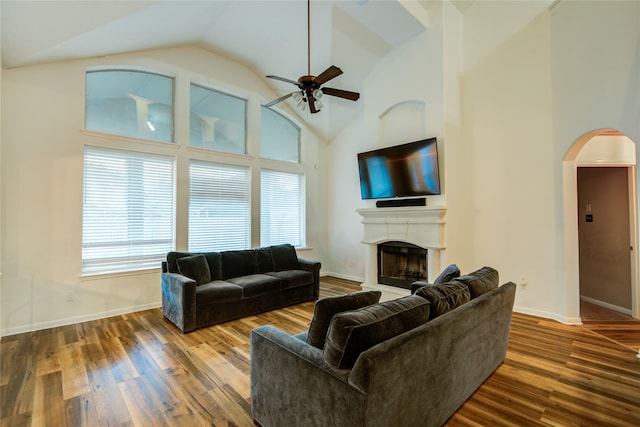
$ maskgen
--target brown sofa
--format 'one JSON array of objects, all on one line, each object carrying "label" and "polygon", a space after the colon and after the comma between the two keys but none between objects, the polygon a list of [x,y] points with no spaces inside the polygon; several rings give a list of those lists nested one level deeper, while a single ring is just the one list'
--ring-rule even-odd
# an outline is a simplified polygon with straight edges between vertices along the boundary
[{"label": "brown sofa", "polygon": [[298,258],[294,247],[290,245],[277,245],[257,249],[203,253],[173,252],[168,253],[167,260],[162,263],[162,303],[163,315],[173,323],[184,333],[203,327],[311,300],[317,299],[319,294],[319,274],[321,263]]}]

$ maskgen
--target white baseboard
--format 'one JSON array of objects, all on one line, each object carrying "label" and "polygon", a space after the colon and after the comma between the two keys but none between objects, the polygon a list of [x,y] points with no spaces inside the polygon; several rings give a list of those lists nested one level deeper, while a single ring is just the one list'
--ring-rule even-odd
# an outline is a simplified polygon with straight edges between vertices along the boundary
[{"label": "white baseboard", "polygon": [[31,332],[46,329],[74,324],[83,322],[96,320],[135,312],[161,307],[161,302],[154,302],[156,303],[151,303],[103,312],[54,320],[52,321],[40,322],[28,325],[4,329],[0,332],[0,336],[4,337],[21,333]]},{"label": "white baseboard", "polygon": [[559,316],[558,314],[524,307],[514,306],[513,311],[520,313],[557,321],[564,324],[571,325],[581,325],[582,321],[580,317],[571,317]]},{"label": "white baseboard", "polygon": [[580,300],[614,311],[627,315],[631,317],[632,315],[632,310],[622,307],[621,307],[608,303],[581,295]]},{"label": "white baseboard", "polygon": [[364,278],[361,277],[351,276],[339,273],[329,272],[321,272],[320,275],[321,277],[330,276],[335,277],[341,279],[355,281],[360,283],[364,282]]}]

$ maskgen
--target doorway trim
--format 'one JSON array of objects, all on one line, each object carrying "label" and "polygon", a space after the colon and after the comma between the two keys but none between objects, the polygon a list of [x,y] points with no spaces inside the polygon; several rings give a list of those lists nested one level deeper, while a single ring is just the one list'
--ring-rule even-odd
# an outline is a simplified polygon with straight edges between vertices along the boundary
[{"label": "doorway trim", "polygon": [[634,164],[618,163],[612,161],[593,164],[582,163],[578,164],[577,158],[579,153],[592,138],[607,132],[617,132],[612,129],[599,129],[587,133],[576,140],[568,150],[562,163],[563,177],[564,231],[565,253],[565,277],[566,289],[564,302],[561,298],[560,303],[564,303],[564,307],[559,307],[560,311],[566,313],[567,324],[581,324],[580,311],[579,265],[577,179],[577,167],[582,166],[617,166],[628,167],[630,223],[631,243],[634,250],[630,252],[631,260],[631,298],[632,314],[634,318],[640,318],[640,293],[638,289],[638,221],[636,173],[636,168]]}]

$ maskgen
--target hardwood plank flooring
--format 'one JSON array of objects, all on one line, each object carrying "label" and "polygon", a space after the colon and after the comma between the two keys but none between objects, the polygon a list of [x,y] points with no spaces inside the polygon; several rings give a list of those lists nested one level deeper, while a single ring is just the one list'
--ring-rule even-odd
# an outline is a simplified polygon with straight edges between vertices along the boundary
[{"label": "hardwood plank flooring", "polygon": [[[184,335],[163,317],[160,308],[62,327],[5,337],[0,342],[0,426],[174,426],[251,426],[249,378],[249,335],[252,328],[270,323],[292,334],[306,330],[313,311],[313,301],[207,328]],[[640,359],[636,358],[635,337],[629,342],[626,330],[619,330],[608,338],[585,326],[564,325],[550,320],[514,313],[506,361],[448,421],[446,426],[640,426]],[[355,282],[324,276],[321,281],[321,297],[360,290]]]}]

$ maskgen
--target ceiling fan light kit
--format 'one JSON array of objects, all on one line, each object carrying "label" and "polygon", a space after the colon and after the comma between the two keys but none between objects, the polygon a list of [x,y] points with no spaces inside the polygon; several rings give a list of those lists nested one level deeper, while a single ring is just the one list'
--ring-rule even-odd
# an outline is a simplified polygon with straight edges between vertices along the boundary
[{"label": "ceiling fan light kit", "polygon": [[344,73],[339,67],[332,65],[320,74],[316,76],[311,75],[310,68],[310,0],[307,0],[307,24],[308,29],[307,34],[307,49],[308,53],[307,70],[307,75],[300,77],[297,81],[273,75],[268,75],[265,77],[282,81],[296,85],[300,89],[265,104],[266,107],[270,107],[278,103],[291,97],[298,108],[305,112],[308,103],[310,112],[313,114],[321,110],[324,106],[323,102],[320,100],[324,95],[328,95],[354,101],[359,100],[360,93],[326,87],[322,87],[323,84]]}]

